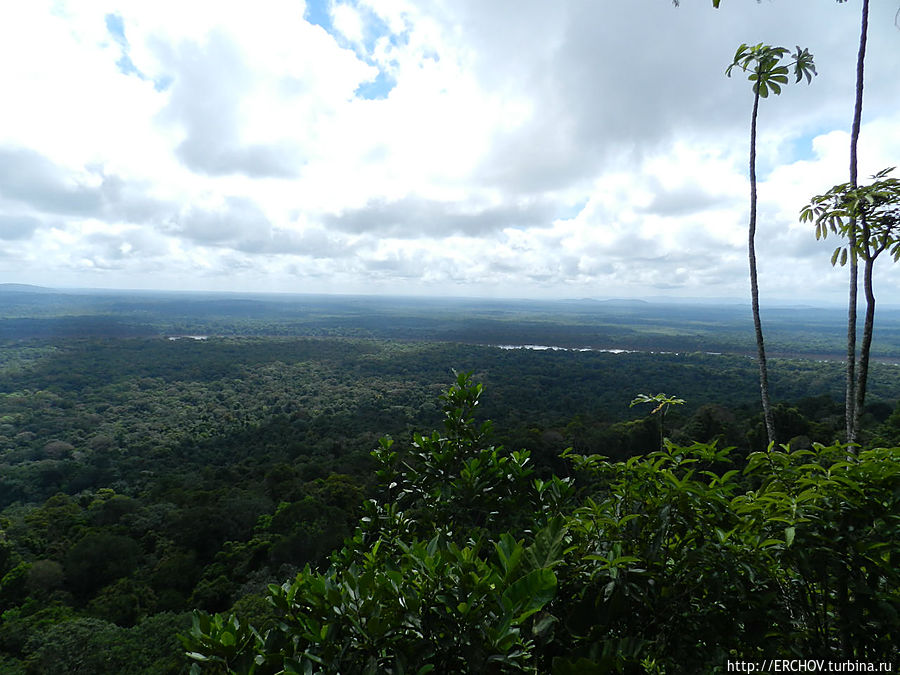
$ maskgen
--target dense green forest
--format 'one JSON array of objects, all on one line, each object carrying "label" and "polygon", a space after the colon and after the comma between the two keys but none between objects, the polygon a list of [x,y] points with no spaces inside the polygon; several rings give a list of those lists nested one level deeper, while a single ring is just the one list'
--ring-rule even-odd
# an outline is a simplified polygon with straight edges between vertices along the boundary
[{"label": "dense green forest", "polygon": [[[4,313],[0,365],[0,672],[16,673],[76,672],[181,673],[193,664],[246,671],[258,656],[260,672],[279,672],[276,654],[292,658],[299,672],[322,659],[324,672],[365,672],[314,642],[294,652],[261,636],[285,617],[293,617],[272,641],[308,634],[291,579],[310,602],[332,602],[317,584],[343,584],[336,570],[369,565],[375,579],[389,559],[400,573],[433,586],[418,602],[449,603],[439,592],[468,564],[490,578],[497,555],[534,556],[539,541],[567,541],[543,552],[557,558],[501,575],[509,588],[507,632],[487,646],[474,637],[487,620],[492,594],[471,587],[451,605],[474,607],[463,624],[434,623],[428,630],[454,631],[470,642],[452,648],[504,671],[540,661],[539,672],[579,672],[614,649],[623,673],[643,658],[671,664],[697,657],[723,665],[726,656],[785,652],[775,638],[742,651],[722,641],[698,656],[679,653],[672,635],[648,652],[652,620],[639,632],[640,611],[698,612],[706,601],[695,589],[672,605],[653,605],[648,584],[680,583],[644,566],[649,551],[630,549],[664,513],[643,516],[602,570],[585,566],[600,559],[583,511],[607,503],[613,473],[633,501],[646,467],[614,463],[659,450],[661,438],[698,453],[699,467],[721,477],[698,487],[688,480],[688,454],[666,451],[676,483],[656,488],[659,509],[674,485],[692,485],[682,533],[665,540],[672,551],[702,531],[735,531],[733,549],[716,548],[697,584],[725,584],[691,630],[701,633],[733,608],[726,602],[746,579],[716,577],[735,555],[750,556],[760,593],[777,583],[800,584],[805,578],[782,531],[779,546],[750,541],[778,519],[778,504],[749,524],[724,503],[766,483],[755,452],[765,449],[765,432],[757,401],[755,364],[716,322],[728,324],[712,307],[655,313],[646,307],[603,309],[588,322],[512,307],[506,315],[484,316],[476,344],[440,338],[440,331],[474,325],[467,314],[385,304],[356,319],[322,305],[290,330],[271,312],[252,318],[232,313],[188,323],[164,310],[139,325],[134,304],[120,315],[107,306],[71,319],[49,305],[43,317],[32,303]],[[842,435],[842,364],[813,358],[776,358],[771,367],[779,440],[816,459],[787,453],[783,470],[800,486],[805,464],[837,462],[832,446]],[[798,634],[796,650],[821,646],[829,654],[874,657],[895,635],[882,628],[898,610],[895,578],[873,580],[871,606],[853,606],[872,637],[840,633],[851,618],[844,607],[818,633],[771,598],[759,601],[759,616],[783,622],[783,635]],[[886,360],[873,366],[863,440],[865,447],[900,446],[899,367]],[[638,314],[634,325],[666,342],[633,352],[502,348],[496,345],[545,344],[619,350],[615,342],[566,339],[620,312]],[[882,517],[867,502],[850,501],[839,527],[857,527],[855,555],[870,555],[864,545],[895,562],[896,513]],[[588,589],[619,578],[628,579],[605,621],[637,611],[615,636],[584,623]],[[379,673],[443,659],[406,643],[407,634],[365,666]],[[858,485],[873,479],[896,500],[897,476],[874,456],[848,470]],[[828,536],[825,511],[791,520],[796,541]],[[477,382],[478,421],[493,420],[490,440],[467,418],[435,436],[457,404],[473,410]],[[648,406],[629,407],[636,395],[659,391],[685,399],[662,418]],[[335,617],[316,619],[328,642],[340,645]],[[461,433],[466,443],[444,456],[434,444]],[[731,345],[731,354],[687,349],[702,336],[703,345]],[[438,560],[447,578],[430,576],[418,566]],[[809,602],[832,602],[832,589],[819,589]],[[372,609],[387,588],[372,581]],[[768,578],[780,564],[795,577]],[[419,523],[402,535],[398,517]],[[225,634],[245,636],[236,652]],[[823,500],[847,500],[847,494],[823,492]],[[445,457],[438,473],[426,453]],[[837,338],[823,330],[823,352]],[[474,482],[457,495],[459,476]],[[412,602],[415,588],[394,589]],[[503,504],[481,503],[478,490]],[[509,457],[523,464],[510,475]],[[357,335],[367,324],[378,336]]]},{"label": "dense green forest", "polygon": [[[0,674],[287,675],[473,674],[662,675],[746,672],[896,672],[900,661],[900,307],[880,275],[900,258],[900,179],[893,176],[896,120],[883,16],[862,0],[859,26],[790,2],[765,19],[732,14],[713,25],[688,11],[651,27],[642,8],[604,14],[576,4],[550,12],[440,4],[313,2],[193,11],[123,6],[76,10],[65,1],[17,15],[7,41],[26,68],[12,68],[0,191],[0,269],[18,279],[114,285],[492,294],[734,293],[742,276],[734,225],[746,221],[749,298],[743,301],[598,299],[531,300],[89,290],[0,283]],[[823,276],[810,245],[813,234],[831,249],[830,265],[846,267],[846,308],[793,305],[791,298],[831,298],[845,282]],[[734,28],[779,36],[790,28],[807,47],[741,42],[728,66],[716,56]],[[843,118],[853,57],[856,53],[847,183],[813,185],[842,167]],[[825,79],[824,95],[799,93],[791,116],[781,92]]]},{"label": "dense green forest", "polygon": [[[63,291],[0,284],[0,339],[105,336],[126,337],[172,335],[265,336],[330,336],[486,344],[539,345],[579,348],[755,354],[749,307],[743,304],[658,302],[635,300],[579,300],[557,301],[293,295]],[[847,310],[799,305],[764,308],[768,341],[773,355],[819,358],[844,358]],[[879,323],[872,349],[874,358],[895,362],[900,358],[900,306],[886,305],[879,309]]]}]

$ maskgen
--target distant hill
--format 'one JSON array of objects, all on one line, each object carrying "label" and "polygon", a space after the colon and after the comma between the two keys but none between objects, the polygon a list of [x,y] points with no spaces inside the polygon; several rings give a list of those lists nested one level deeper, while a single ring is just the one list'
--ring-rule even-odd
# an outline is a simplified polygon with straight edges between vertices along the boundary
[{"label": "distant hill", "polygon": [[47,294],[60,292],[55,289],[35,285],[14,283],[0,283],[0,293],[6,292],[25,293],[36,293]]},{"label": "distant hill", "polygon": [[652,304],[646,300],[633,298],[614,298],[606,299],[584,298],[578,298],[576,299],[565,299],[557,301],[547,301],[552,303],[555,302],[561,305],[577,305],[592,306],[615,307],[645,307]]},{"label": "distant hill", "polygon": [[600,300],[599,303],[609,307],[645,307],[650,304],[648,301],[639,299],[626,299],[619,298],[615,299]]}]

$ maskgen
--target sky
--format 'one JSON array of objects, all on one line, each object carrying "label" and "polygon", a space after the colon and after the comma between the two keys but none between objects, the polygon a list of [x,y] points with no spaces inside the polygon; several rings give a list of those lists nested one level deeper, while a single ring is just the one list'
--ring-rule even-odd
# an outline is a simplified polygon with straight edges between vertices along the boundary
[{"label": "sky", "polygon": [[[761,301],[845,301],[847,271],[829,264],[837,240],[816,241],[812,226],[797,219],[809,198],[847,180],[860,0],[724,0],[716,11],[709,0],[683,0],[677,9],[667,0],[262,0],[256,3],[215,0],[29,0],[0,6],[0,282],[63,287],[537,298],[631,297],[748,298],[749,129],[753,93],[744,73],[724,74],[740,43],[807,47],[815,56],[818,76],[760,102],[758,143],[759,215],[757,238]],[[900,38],[894,2],[874,0],[871,10],[859,176],[900,163]],[[900,299],[900,265],[885,259],[875,267],[876,294],[888,302]]]}]

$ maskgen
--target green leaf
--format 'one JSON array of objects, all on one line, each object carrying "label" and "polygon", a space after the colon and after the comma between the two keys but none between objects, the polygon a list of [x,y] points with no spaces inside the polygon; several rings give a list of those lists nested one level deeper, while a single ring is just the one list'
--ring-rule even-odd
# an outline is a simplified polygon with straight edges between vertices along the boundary
[{"label": "green leaf", "polygon": [[206,662],[210,661],[210,658],[203,654],[195,652],[187,652],[187,656],[192,659],[202,662]]},{"label": "green leaf", "polygon": [[533,544],[525,550],[525,557],[532,569],[541,568],[551,568],[561,562],[567,530],[564,518],[558,516],[551,519],[547,525],[536,534]]},{"label": "green leaf", "polygon": [[532,634],[536,636],[540,636],[546,633],[558,620],[553,614],[546,612],[537,619],[536,619],[532,628]]},{"label": "green leaf", "polygon": [[508,577],[516,572],[523,554],[524,548],[521,543],[516,541],[509,533],[503,533],[500,538],[500,541],[494,544],[505,577]]},{"label": "green leaf", "polygon": [[791,526],[785,528],[785,546],[790,547],[794,541],[795,535],[795,527]]},{"label": "green leaf", "polygon": [[502,593],[501,600],[502,606],[514,615],[513,623],[520,623],[530,615],[540,610],[544,605],[555,597],[557,581],[556,575],[549,569],[535,569],[512,584]]}]

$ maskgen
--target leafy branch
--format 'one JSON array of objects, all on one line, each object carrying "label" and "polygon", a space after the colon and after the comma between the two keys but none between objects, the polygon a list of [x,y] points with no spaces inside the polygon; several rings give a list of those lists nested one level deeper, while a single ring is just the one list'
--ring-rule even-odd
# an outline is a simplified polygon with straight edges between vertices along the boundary
[{"label": "leafy branch", "polygon": [[[900,257],[900,179],[887,177],[896,167],[891,167],[882,170],[872,176],[873,182],[867,185],[855,186],[849,182],[836,185],[824,194],[814,197],[800,212],[800,222],[815,222],[817,240],[826,238],[830,232],[848,238],[852,243],[837,247],[832,254],[831,263],[846,265],[851,255],[864,260],[873,260],[886,250],[896,262]],[[851,239],[850,234],[857,235]]]}]

